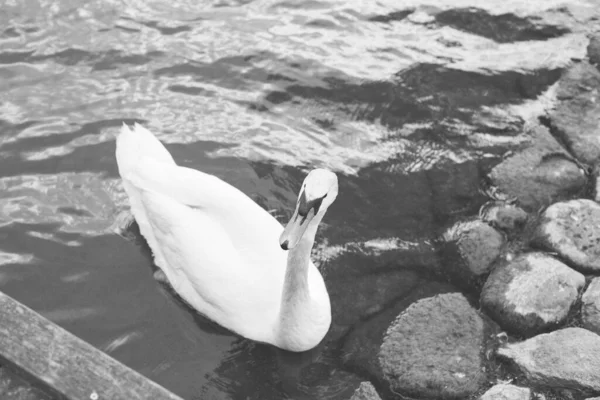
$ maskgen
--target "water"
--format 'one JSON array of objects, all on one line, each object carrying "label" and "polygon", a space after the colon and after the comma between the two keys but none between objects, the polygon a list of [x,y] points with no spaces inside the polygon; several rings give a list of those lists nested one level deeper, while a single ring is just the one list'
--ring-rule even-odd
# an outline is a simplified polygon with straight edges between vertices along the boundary
[{"label": "water", "polygon": [[[547,106],[545,93],[571,59],[585,56],[586,32],[593,28],[600,11],[594,0],[560,1],[467,1],[279,1],[2,0],[0,18],[0,289],[107,353],[187,399],[348,398],[359,381],[371,378],[357,365],[345,362],[345,342],[362,324],[438,280],[431,240],[455,221],[474,214],[487,199],[480,190],[486,174],[505,152],[523,141],[523,125]],[[318,165],[338,172],[341,192],[319,232],[315,258],[325,277],[333,303],[333,328],[323,345],[308,354],[293,355],[241,339],[191,312],[167,289],[154,281],[150,252],[132,227],[127,228],[127,201],[119,180],[114,155],[114,137],[122,122],[141,122],[163,141],[179,163],[211,173],[235,185],[283,221],[289,216],[305,171]]]}]

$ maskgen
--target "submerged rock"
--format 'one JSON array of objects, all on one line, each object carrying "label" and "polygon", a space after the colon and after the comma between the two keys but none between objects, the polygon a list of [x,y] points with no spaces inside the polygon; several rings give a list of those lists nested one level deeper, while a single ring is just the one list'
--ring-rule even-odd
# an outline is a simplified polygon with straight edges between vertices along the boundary
[{"label": "submerged rock", "polygon": [[[324,277],[330,296],[333,319],[328,338],[334,340],[343,336],[356,323],[378,313],[398,299],[407,296],[416,286],[420,281],[419,275],[414,271],[409,269],[395,269],[393,263],[386,269],[373,266],[377,261],[376,257],[369,258],[369,255],[361,252],[346,252],[337,256],[330,261],[323,263]],[[369,266],[373,267],[370,271]]]},{"label": "submerged rock", "polygon": [[50,400],[50,397],[22,377],[7,369],[7,367],[0,365],[0,398],[6,400]]},{"label": "submerged rock", "polygon": [[505,242],[504,235],[484,222],[475,219],[475,221],[461,222],[450,229],[445,236],[446,242],[443,249],[444,259],[450,264],[446,266],[446,271],[457,284],[471,286],[475,283],[477,279],[488,273],[491,269],[494,262],[500,254]]},{"label": "submerged rock", "polygon": [[394,321],[388,330],[379,354],[379,361],[385,378],[395,392],[408,394],[417,397],[448,398],[465,398],[478,390],[486,381],[483,365],[482,349],[485,344],[485,323],[479,314],[461,293],[448,293],[421,300],[413,304]]},{"label": "submerged rock", "polygon": [[490,178],[494,186],[507,195],[518,199],[519,203],[527,210],[531,211],[559,200],[568,198],[581,191],[587,183],[584,171],[576,164],[545,127],[538,126],[530,131],[531,139],[527,146],[495,167],[490,174]]},{"label": "submerged rock", "polygon": [[376,390],[370,382],[362,382],[353,395],[349,400],[382,400]]},{"label": "submerged rock", "polygon": [[481,295],[481,303],[493,318],[505,329],[526,336],[530,336],[562,323],[566,318],[570,309],[577,299],[578,291],[585,285],[585,277],[559,261],[543,253],[528,253],[519,256],[512,261],[495,269],[490,275],[483,288]]},{"label": "submerged rock", "polygon": [[531,396],[531,390],[528,388],[519,387],[514,385],[508,384],[497,384],[484,393],[480,398],[480,400],[530,400]]},{"label": "submerged rock", "polygon": [[581,310],[583,327],[600,335],[600,278],[597,277],[592,279],[582,298],[582,308]]},{"label": "submerged rock", "polygon": [[386,331],[397,316],[414,302],[421,299],[444,293],[455,292],[456,288],[448,284],[435,282],[427,282],[421,281],[413,291],[395,304],[376,315],[366,321],[362,322],[353,328],[344,341],[343,348],[343,360],[344,364],[353,370],[364,371],[371,376],[382,380],[383,376],[378,359],[378,353],[384,338]]},{"label": "submerged rock", "polygon": [[589,43],[587,47],[587,53],[589,60],[590,64],[594,65],[598,65],[600,62],[600,37],[596,35],[592,36]]},{"label": "submerged rock", "polygon": [[591,175],[593,185],[592,188],[592,196],[594,200],[598,203],[600,203],[600,164],[596,164],[593,168]]},{"label": "submerged rock", "polygon": [[586,62],[581,62],[573,65],[560,79],[557,94],[560,101],[556,108],[550,113],[549,117],[551,128],[554,132],[567,147],[576,158],[592,166],[600,160],[600,142],[598,138],[600,134],[600,103],[598,99],[600,92],[600,72],[593,66]]},{"label": "submerged rock", "polygon": [[531,383],[554,388],[565,388],[597,393],[600,392],[600,336],[585,329],[579,328],[566,328],[547,334],[542,334],[522,342],[508,345],[498,350],[498,354],[513,361]]},{"label": "submerged rock", "polygon": [[357,375],[347,371],[337,369],[331,365],[324,364],[316,362],[298,370],[299,377],[289,377],[287,383],[282,380],[282,384],[288,384],[285,388],[287,395],[291,398],[296,399],[300,398],[317,399],[350,398],[362,384],[363,379]]},{"label": "submerged rock", "polygon": [[510,232],[522,227],[527,222],[528,214],[523,209],[517,206],[503,202],[494,202],[486,205],[481,211],[482,220],[502,230]]},{"label": "submerged rock", "polygon": [[588,272],[600,271],[600,205],[591,200],[583,199],[577,199],[553,204],[544,211],[534,238],[535,243],[557,253],[575,268]]}]

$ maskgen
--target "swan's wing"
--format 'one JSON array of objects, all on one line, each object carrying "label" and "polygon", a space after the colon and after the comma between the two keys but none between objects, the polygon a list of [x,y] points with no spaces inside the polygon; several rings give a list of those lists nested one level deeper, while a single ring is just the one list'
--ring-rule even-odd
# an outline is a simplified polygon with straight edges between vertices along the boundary
[{"label": "swan's wing", "polygon": [[204,212],[220,224],[222,229],[227,231],[236,248],[251,263],[255,265],[267,264],[274,261],[283,263],[281,268],[285,268],[285,253],[279,246],[279,236],[283,230],[281,224],[270,214],[242,192],[218,178],[193,169],[182,167],[172,164],[160,163],[148,158],[143,158],[138,161],[137,168],[131,171],[126,180],[129,184],[142,191],[162,194],[181,204]]},{"label": "swan's wing", "polygon": [[259,216],[264,219],[271,229],[276,226],[279,230],[280,225],[270,214],[259,206],[241,191],[216,177],[194,169],[177,166],[169,152],[151,132],[136,123],[131,130],[124,124],[117,139],[116,155],[120,176],[131,185],[141,190],[149,191],[166,195],[181,203],[194,207],[220,209],[226,207],[238,209],[244,213]]},{"label": "swan's wing", "polygon": [[[162,266],[176,291],[187,301],[199,311],[242,334],[257,321],[263,323],[278,312],[280,295],[285,269],[285,265],[252,265],[237,249],[228,232],[217,219],[203,209],[196,209],[182,204],[165,195],[146,191],[141,193],[141,200],[164,261],[167,265]],[[282,260],[271,260],[273,264]]]}]

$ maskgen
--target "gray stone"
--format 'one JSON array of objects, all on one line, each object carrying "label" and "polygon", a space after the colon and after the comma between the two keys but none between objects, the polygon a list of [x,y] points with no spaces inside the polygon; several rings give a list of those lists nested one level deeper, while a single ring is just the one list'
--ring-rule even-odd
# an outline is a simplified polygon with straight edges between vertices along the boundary
[{"label": "gray stone", "polygon": [[581,310],[583,327],[595,333],[600,334],[600,278],[597,277],[592,279],[590,283],[582,297],[582,308]]},{"label": "gray stone", "polygon": [[517,206],[499,201],[488,204],[482,208],[481,216],[484,221],[502,230],[510,232],[522,227],[527,222],[528,214],[523,209]]},{"label": "gray stone", "polygon": [[530,400],[531,396],[531,391],[529,388],[525,388],[509,384],[497,384],[484,393],[480,398],[480,400]]},{"label": "gray stone", "polygon": [[444,259],[448,264],[445,271],[449,274],[451,279],[461,286],[472,286],[476,280],[490,271],[494,262],[500,255],[505,242],[504,235],[486,223],[479,220],[474,221],[460,222],[451,228],[444,236],[446,242],[443,248]]},{"label": "gray stone", "polygon": [[382,400],[376,390],[370,382],[362,382],[353,395],[349,400]]},{"label": "gray stone", "polygon": [[531,383],[552,388],[563,388],[579,390],[586,392],[600,392],[600,336],[583,328],[566,328],[547,334],[542,334],[519,343],[509,344],[498,350],[498,355],[512,360]]},{"label": "gray stone", "polygon": [[563,76],[559,82],[557,93],[559,103],[549,115],[550,124],[555,133],[567,147],[580,161],[593,165],[600,161],[600,104],[597,100],[600,93],[600,72],[593,66],[586,62],[581,62],[573,65]]},{"label": "gray stone", "polygon": [[[312,399],[329,399],[350,398],[362,384],[364,379],[353,373],[335,368],[335,367],[317,362],[309,363],[303,369],[300,365],[296,372],[296,374],[288,377],[289,381],[283,382],[286,387],[286,391],[288,396],[293,399],[305,398]],[[302,384],[298,385],[300,377]],[[281,374],[281,369],[277,372]]]},{"label": "gray stone", "polygon": [[535,334],[564,322],[570,309],[577,299],[578,291],[585,285],[585,277],[554,258],[542,253],[532,253],[522,254],[510,262],[496,268],[490,275],[483,288],[481,295],[481,303],[491,316],[506,330],[527,336]]},{"label": "gray stone", "polygon": [[592,195],[594,200],[598,203],[600,203],[600,164],[596,164],[593,168],[592,170],[591,177],[593,185]]},{"label": "gray stone", "polygon": [[545,127],[537,126],[529,131],[530,139],[524,148],[509,157],[492,169],[490,176],[493,185],[506,195],[518,199],[519,203],[525,210],[532,211],[556,201],[572,197],[583,189],[587,182],[584,171],[573,161],[571,157],[553,137]]},{"label": "gray stone", "polygon": [[379,353],[379,362],[385,378],[394,392],[418,397],[449,398],[465,398],[478,390],[486,381],[483,365],[482,349],[486,335],[484,320],[461,293],[447,293],[418,301],[405,310],[392,324],[388,330]]},{"label": "gray stone", "polygon": [[325,278],[330,295],[333,318],[332,327],[328,335],[330,339],[337,339],[344,335],[354,324],[379,312],[385,307],[393,303],[397,298],[408,295],[416,286],[420,279],[417,273],[411,270],[390,270],[371,273],[350,266],[356,264],[356,259],[345,264],[340,262],[344,258],[338,258],[335,264],[349,267],[344,275],[341,268],[334,270],[329,270]]},{"label": "gray stone", "polygon": [[39,389],[30,384],[27,380],[4,367],[5,366],[0,365],[0,398],[4,400],[48,400],[51,398]]},{"label": "gray stone", "polygon": [[545,210],[541,217],[539,226],[535,234],[534,242],[547,249],[556,252],[572,266],[582,271],[589,272],[600,271],[600,205],[591,200],[583,199],[578,199],[553,204]]},{"label": "gray stone", "polygon": [[451,292],[456,292],[456,288],[445,283],[420,281],[414,291],[406,295],[392,306],[363,322],[356,325],[344,340],[342,361],[352,370],[366,371],[370,375],[382,380],[383,376],[378,359],[378,353],[384,338],[387,329],[400,313],[416,301],[427,297],[431,297],[439,294]]},{"label": "gray stone", "polygon": [[592,36],[589,43],[587,47],[587,53],[590,64],[594,65],[598,65],[600,62],[600,37],[597,35],[593,35],[595,36]]}]

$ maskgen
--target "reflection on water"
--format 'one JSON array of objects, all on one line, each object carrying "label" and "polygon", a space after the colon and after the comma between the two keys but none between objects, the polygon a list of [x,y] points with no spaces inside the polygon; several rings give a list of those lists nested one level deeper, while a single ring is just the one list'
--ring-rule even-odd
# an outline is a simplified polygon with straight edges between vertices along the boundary
[{"label": "reflection on water", "polygon": [[[475,213],[486,198],[480,193],[481,181],[506,150],[522,141],[523,122],[543,106],[543,94],[556,80],[571,58],[582,58],[587,42],[583,29],[599,12],[593,1],[522,1],[408,0],[402,2],[316,1],[144,1],[6,0],[0,14],[0,289],[96,346],[187,399],[348,398],[360,381],[372,378],[343,357],[346,348],[370,340],[363,323],[385,317],[435,286],[441,261],[436,258],[432,240],[453,221]],[[113,139],[122,122],[142,122],[164,141],[178,163],[217,175],[242,190],[283,222],[290,214],[300,185],[308,168],[322,165],[338,172],[341,195],[327,214],[314,254],[328,285],[334,314],[331,332],[319,348],[300,356],[243,340],[188,310],[171,292],[153,280],[150,253],[133,226],[128,228],[127,200],[118,178]]]}]

